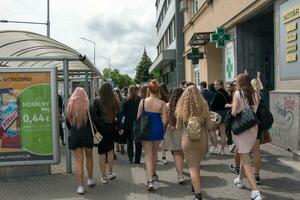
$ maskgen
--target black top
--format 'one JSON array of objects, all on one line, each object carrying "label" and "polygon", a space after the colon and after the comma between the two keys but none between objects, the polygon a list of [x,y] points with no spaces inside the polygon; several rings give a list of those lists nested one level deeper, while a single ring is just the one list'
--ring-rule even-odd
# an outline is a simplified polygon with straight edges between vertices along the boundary
[{"label": "black top", "polygon": [[67,117],[66,122],[67,128],[69,129],[70,133],[68,138],[69,144],[69,149],[71,149],[73,150],[77,148],[81,148],[85,147],[89,148],[93,148],[93,135],[91,128],[89,120],[88,120],[86,124],[78,129],[77,128],[76,126],[72,126]]},{"label": "black top", "polygon": [[225,109],[225,104],[230,103],[230,98],[228,94],[224,88],[220,88],[222,89],[217,90],[214,95],[210,104],[211,110],[214,111],[220,111]]},{"label": "black top", "polygon": [[127,131],[131,132],[133,127],[133,124],[136,119],[139,105],[140,101],[140,100],[139,96],[137,99],[126,100],[123,104],[123,109],[122,107],[123,115],[125,118],[124,122],[123,123],[123,127],[126,133]]},{"label": "black top", "polygon": [[103,154],[113,150],[114,145],[115,133],[116,129],[115,128],[115,124],[104,117],[104,115],[102,110],[100,107],[100,98],[96,98],[94,102],[92,111],[92,115],[91,117],[97,129],[103,137],[103,138],[99,144],[98,147],[98,154]]},{"label": "black top", "polygon": [[207,102],[208,105],[210,105],[210,103],[213,98],[213,92],[212,92],[209,90],[205,88],[206,89],[202,89],[201,92],[202,95]]}]

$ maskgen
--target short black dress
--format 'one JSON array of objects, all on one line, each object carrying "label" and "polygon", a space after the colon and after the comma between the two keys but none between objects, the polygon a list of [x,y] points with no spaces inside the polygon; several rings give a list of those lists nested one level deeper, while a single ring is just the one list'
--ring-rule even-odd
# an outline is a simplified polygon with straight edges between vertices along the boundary
[{"label": "short black dress", "polygon": [[66,119],[66,123],[68,130],[69,128],[70,133],[68,137],[69,149],[74,150],[78,148],[84,148],[84,147],[93,149],[93,134],[90,126],[90,122],[88,120],[87,124],[82,127],[78,129],[77,128],[76,126],[72,126],[68,120],[69,119]]},{"label": "short black dress", "polygon": [[104,117],[100,107],[100,99],[98,98],[96,98],[93,105],[92,114],[92,119],[97,129],[101,134],[103,137],[103,138],[99,144],[98,147],[98,154],[104,154],[114,149],[115,133],[116,129],[115,128],[115,124],[112,123],[107,121]]}]

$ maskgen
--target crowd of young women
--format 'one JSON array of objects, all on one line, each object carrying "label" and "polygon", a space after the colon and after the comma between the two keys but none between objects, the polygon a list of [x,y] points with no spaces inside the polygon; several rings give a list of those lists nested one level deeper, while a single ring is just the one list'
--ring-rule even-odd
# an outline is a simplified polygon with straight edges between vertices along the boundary
[{"label": "crowd of young women", "polygon": [[[101,182],[104,184],[117,177],[113,171],[114,149],[114,143],[117,137],[124,138],[118,142],[127,144],[128,159],[130,163],[141,163],[142,146],[144,150],[147,181],[147,187],[149,191],[154,190],[156,181],[158,181],[158,174],[156,173],[158,149],[160,148],[166,151],[171,151],[173,156],[179,184],[184,183],[183,167],[185,159],[189,167],[192,190],[195,195],[194,200],[202,200],[200,178],[200,164],[208,152],[208,142],[212,135],[213,151],[217,151],[223,154],[226,138],[224,121],[218,125],[212,122],[209,110],[221,113],[225,109],[227,102],[231,101],[230,97],[223,88],[219,80],[214,83],[216,90],[215,94],[210,96],[210,106],[207,102],[207,95],[199,91],[198,87],[192,83],[186,83],[169,91],[158,84],[157,80],[151,80],[148,85],[140,88],[133,85],[129,87],[126,99],[119,95],[115,95],[110,83],[103,84],[99,91],[99,95],[91,105],[84,89],[78,87],[71,96],[68,102],[66,122],[71,134],[68,139],[69,148],[74,150],[78,183],[77,193],[84,194],[83,171],[84,153],[86,157],[86,165],[88,174],[87,185],[93,187],[95,183],[93,176],[93,162],[92,149],[94,145],[90,122],[94,123],[98,131],[102,134],[103,138],[97,146],[99,157],[99,165],[101,176]],[[257,125],[237,136],[233,134],[233,140],[240,158],[241,167],[239,177],[234,180],[234,184],[241,189],[243,185],[243,179],[245,173],[252,188],[251,199],[256,200],[262,199],[257,188],[254,173],[251,167],[249,155],[257,139]],[[233,117],[247,106],[251,106],[256,113],[259,102],[259,96],[252,87],[249,76],[242,74],[236,78],[235,92],[232,97],[232,104],[226,107],[232,107],[231,113]],[[150,134],[138,141],[133,141],[133,123],[142,115],[148,116],[151,122],[150,127]],[[191,140],[187,130],[190,120],[196,118],[201,127],[201,140]],[[222,140],[220,146],[217,147],[215,129],[219,129]]]}]

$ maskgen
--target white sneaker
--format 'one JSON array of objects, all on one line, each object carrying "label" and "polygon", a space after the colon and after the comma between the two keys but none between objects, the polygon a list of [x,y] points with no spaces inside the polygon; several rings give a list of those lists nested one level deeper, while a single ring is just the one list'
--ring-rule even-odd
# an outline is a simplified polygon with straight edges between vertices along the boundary
[{"label": "white sneaker", "polygon": [[224,149],[220,149],[219,153],[221,156],[225,155]]},{"label": "white sneaker", "polygon": [[234,184],[237,186],[235,187],[242,188],[243,186],[242,180],[238,177],[234,180]]},{"label": "white sneaker", "polygon": [[235,149],[235,144],[231,144],[233,145],[229,145],[229,151],[232,153],[234,153]]},{"label": "white sneaker", "polygon": [[88,179],[87,181],[87,185],[90,187],[92,187],[96,185],[95,181],[92,179]]},{"label": "white sneaker", "polygon": [[259,191],[252,191],[251,194],[251,200],[262,200],[262,199],[261,195]]},{"label": "white sneaker", "polygon": [[112,174],[107,174],[107,178],[110,180],[117,178],[116,177],[116,173],[110,173]]},{"label": "white sneaker", "polygon": [[166,157],[162,157],[162,161],[164,165],[167,165],[168,161],[167,163]]},{"label": "white sneaker", "polygon": [[84,194],[84,187],[83,186],[79,186],[77,189],[77,193],[80,194]]},{"label": "white sneaker", "polygon": [[218,148],[216,147],[211,147],[209,152],[211,153],[209,154],[219,154]]},{"label": "white sneaker", "polygon": [[183,184],[185,180],[184,181],[184,176],[179,176],[178,179],[178,184]]},{"label": "white sneaker", "polygon": [[107,184],[108,182],[106,177],[103,177],[100,179],[103,184]]}]

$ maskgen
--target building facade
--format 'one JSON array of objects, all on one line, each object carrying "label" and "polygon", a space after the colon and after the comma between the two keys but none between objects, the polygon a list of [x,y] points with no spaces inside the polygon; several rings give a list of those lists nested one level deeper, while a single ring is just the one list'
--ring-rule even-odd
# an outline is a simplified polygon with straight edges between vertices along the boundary
[{"label": "building facade", "polygon": [[184,64],[182,56],[183,52],[183,34],[182,30],[183,24],[183,13],[179,9],[179,0],[156,0],[155,7],[156,5],[156,27],[157,31],[156,40],[157,56],[149,70],[150,73],[155,73],[160,75],[159,81],[167,84],[171,86],[177,86],[180,81],[184,79]]},{"label": "building facade", "polygon": [[[274,116],[275,121],[271,131],[273,138],[273,143],[284,148],[291,150],[298,159],[300,152],[300,120],[299,116],[300,112],[300,63],[298,58],[300,41],[296,38],[300,33],[298,26],[300,22],[300,0],[182,0],[182,10],[184,14],[184,51],[183,55],[185,63],[185,80],[197,83],[201,81],[206,81],[210,83],[217,79],[225,80],[223,82],[230,82],[237,74],[247,71],[251,78],[255,78],[258,72],[260,72],[263,85],[264,86],[263,97],[269,104],[271,110]],[[216,48],[216,44],[210,42],[210,34],[214,32],[217,27],[223,27],[227,33],[231,34],[231,40],[227,42],[224,48]],[[200,60],[199,65],[193,65],[191,60],[187,59],[187,54],[190,53],[192,47],[197,48],[204,53],[204,58]]]}]

